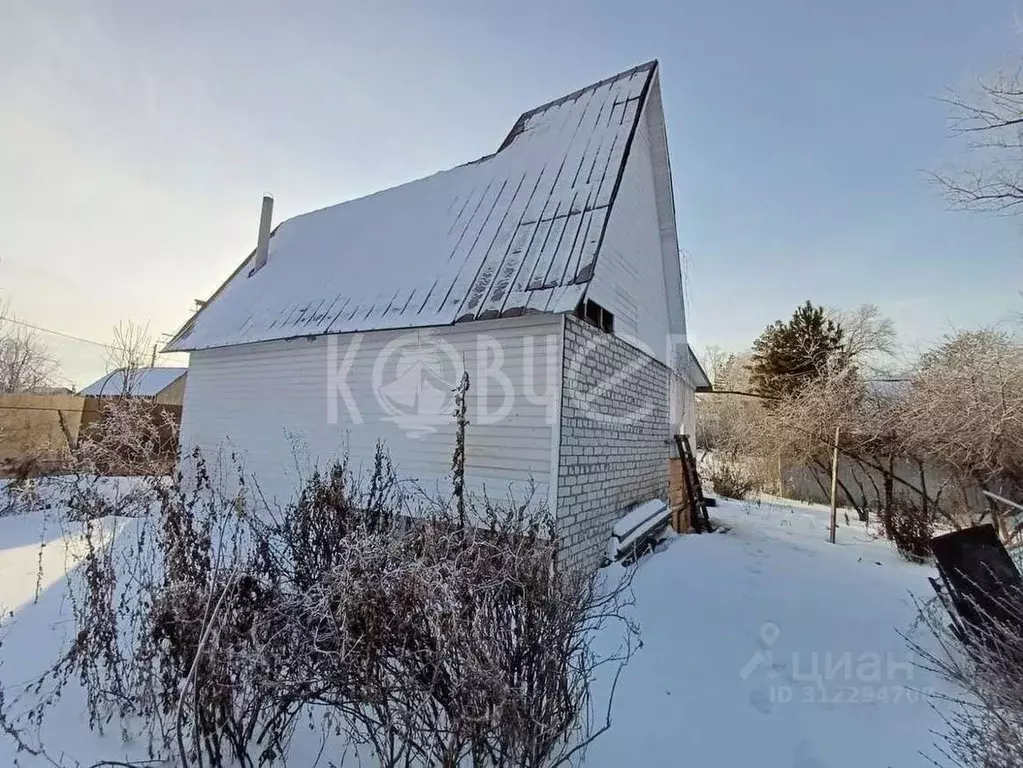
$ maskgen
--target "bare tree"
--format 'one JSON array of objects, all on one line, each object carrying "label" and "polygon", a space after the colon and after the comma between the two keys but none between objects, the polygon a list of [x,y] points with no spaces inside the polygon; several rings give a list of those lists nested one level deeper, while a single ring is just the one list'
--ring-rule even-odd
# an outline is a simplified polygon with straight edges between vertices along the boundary
[{"label": "bare tree", "polygon": [[10,314],[8,305],[5,303],[0,306],[0,392],[5,393],[19,392],[53,386],[59,371],[59,366],[40,336],[35,330],[17,323],[17,318]]},{"label": "bare tree", "polygon": [[714,387],[723,387],[724,379],[733,366],[734,361],[737,357],[735,353],[729,352],[717,345],[708,345],[704,349],[700,362]]},{"label": "bare tree", "polygon": [[750,392],[752,388],[749,369],[749,356],[731,353],[712,347],[705,352],[706,369],[718,394],[698,394],[699,406],[697,413],[697,445],[706,450],[718,450],[730,455],[747,452],[750,447],[748,441],[748,425],[763,405],[753,397],[734,396],[730,393]]},{"label": "bare tree", "polygon": [[138,389],[143,369],[152,365],[155,347],[148,323],[142,324],[129,320],[120,322],[113,328],[113,340],[108,349],[106,360],[108,371],[117,371],[121,373],[120,390],[103,394],[120,395],[131,395]]},{"label": "bare tree", "polygon": [[730,462],[733,469],[756,471],[769,484],[772,475],[783,492],[785,468],[808,470],[824,494],[836,429],[841,436],[838,448],[844,469],[837,481],[841,500],[855,508],[862,521],[875,520],[908,558],[926,553],[935,524],[956,527],[992,519],[1006,541],[1023,538],[1023,526],[1001,519],[997,507],[979,492],[985,490],[1012,498],[1023,498],[1023,338],[1017,330],[1003,328],[956,332],[928,351],[895,382],[872,380],[885,356],[896,350],[893,326],[872,304],[850,311],[828,310],[844,330],[843,351],[850,365],[823,368],[815,379],[767,401],[741,396],[749,391],[740,357],[717,356],[714,366],[718,394],[701,396],[697,442],[716,451],[715,462]]},{"label": "bare tree", "polygon": [[992,77],[980,80],[967,92],[954,94],[945,100],[951,109],[950,125],[953,135],[964,143],[968,162],[961,167],[946,173],[933,174],[934,180],[942,186],[948,198],[955,207],[1006,214],[1016,214],[1023,210],[1023,140],[1023,83],[1020,76],[1023,69],[1018,68],[1013,72],[1001,72]]},{"label": "bare tree", "polygon": [[896,332],[892,320],[882,314],[880,308],[873,304],[863,304],[855,309],[847,310],[828,309],[828,314],[843,329],[845,353],[854,364],[873,372],[895,355],[898,349]]},{"label": "bare tree", "polygon": [[[1011,333],[995,329],[955,332],[935,349],[923,355],[897,419],[905,450],[949,469],[963,485],[1013,496],[1023,494],[1023,342]],[[987,511],[996,516],[998,510],[992,505]]]}]

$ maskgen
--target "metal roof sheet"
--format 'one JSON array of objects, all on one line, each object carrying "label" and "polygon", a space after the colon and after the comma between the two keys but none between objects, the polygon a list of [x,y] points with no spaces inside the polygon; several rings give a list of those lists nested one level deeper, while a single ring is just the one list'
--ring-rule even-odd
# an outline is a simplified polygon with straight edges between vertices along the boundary
[{"label": "metal roof sheet", "polygon": [[319,334],[436,325],[534,312],[562,312],[574,309],[589,282],[632,137],[657,63],[649,62],[522,114],[496,154],[410,183],[289,219],[272,232],[267,265],[252,273],[252,255],[173,339],[166,350],[181,351]]},{"label": "metal roof sheet", "polygon": [[[187,373],[188,368],[172,367],[154,367],[136,370],[128,377],[131,390],[129,394],[141,397],[154,397]],[[121,370],[116,370],[104,376],[81,390],[79,394],[86,396],[119,396],[124,393],[125,383],[125,372]]]}]

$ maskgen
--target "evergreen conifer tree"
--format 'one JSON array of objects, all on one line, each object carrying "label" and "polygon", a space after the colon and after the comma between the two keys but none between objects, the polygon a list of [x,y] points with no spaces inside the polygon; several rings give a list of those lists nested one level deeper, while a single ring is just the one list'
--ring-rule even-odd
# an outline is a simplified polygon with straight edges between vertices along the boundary
[{"label": "evergreen conifer tree", "polygon": [[802,387],[824,375],[829,369],[833,371],[848,364],[843,347],[843,333],[841,327],[826,316],[824,309],[808,301],[795,311],[787,322],[777,321],[766,329],[754,343],[750,366],[751,382],[755,393],[774,398],[784,398],[797,393]]}]

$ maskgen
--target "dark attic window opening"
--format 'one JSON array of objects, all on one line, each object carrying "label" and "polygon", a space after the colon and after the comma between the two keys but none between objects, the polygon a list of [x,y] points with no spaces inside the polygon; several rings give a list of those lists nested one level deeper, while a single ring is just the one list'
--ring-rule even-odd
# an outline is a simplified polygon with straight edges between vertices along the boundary
[{"label": "dark attic window opening", "polygon": [[574,312],[575,316],[583,320],[607,333],[613,333],[614,329],[614,317],[612,313],[593,301],[588,299],[579,302]]}]

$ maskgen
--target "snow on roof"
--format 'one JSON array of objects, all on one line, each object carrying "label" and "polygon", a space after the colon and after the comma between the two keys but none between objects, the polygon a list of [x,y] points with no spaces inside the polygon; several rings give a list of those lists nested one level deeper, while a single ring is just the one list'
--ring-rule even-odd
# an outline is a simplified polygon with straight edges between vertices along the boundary
[{"label": "snow on roof", "polygon": [[[188,368],[170,367],[156,367],[140,369],[128,376],[129,386],[131,395],[142,397],[154,397],[187,373]],[[125,389],[125,370],[117,370],[108,374],[81,390],[79,394],[85,396],[118,396],[123,394]]]},{"label": "snow on roof", "polygon": [[169,344],[166,351],[181,351],[292,337],[388,328],[419,327],[535,312],[562,312],[574,309],[590,279],[637,121],[657,65],[649,62],[522,114],[496,154],[390,189],[286,220],[270,236],[268,264],[253,273],[254,252]]}]

